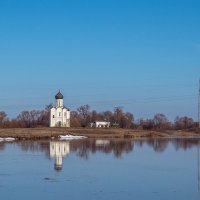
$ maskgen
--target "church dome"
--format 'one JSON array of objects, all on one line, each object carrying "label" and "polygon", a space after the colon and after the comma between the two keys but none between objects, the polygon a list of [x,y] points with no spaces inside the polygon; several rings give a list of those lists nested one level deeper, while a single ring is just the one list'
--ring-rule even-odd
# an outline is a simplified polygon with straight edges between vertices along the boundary
[{"label": "church dome", "polygon": [[60,89],[59,91],[56,95],[55,98],[58,99],[63,99],[65,97],[61,94]]}]

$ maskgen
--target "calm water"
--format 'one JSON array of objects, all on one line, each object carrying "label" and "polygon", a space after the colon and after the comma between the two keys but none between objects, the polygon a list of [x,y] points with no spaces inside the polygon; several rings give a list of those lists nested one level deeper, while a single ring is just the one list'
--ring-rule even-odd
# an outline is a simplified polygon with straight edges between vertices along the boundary
[{"label": "calm water", "polygon": [[57,141],[40,141],[34,142],[26,141],[11,143],[0,143],[0,199],[4,200],[41,199],[81,199],[94,200],[99,199],[128,200],[139,199],[143,200],[150,199],[154,200],[159,199],[193,200],[200,199],[200,187],[198,184],[198,175],[200,168],[198,168],[198,144],[200,144],[200,140],[196,139],[159,139],[157,140],[138,140],[134,141],[122,140],[89,140],[61,142]]}]

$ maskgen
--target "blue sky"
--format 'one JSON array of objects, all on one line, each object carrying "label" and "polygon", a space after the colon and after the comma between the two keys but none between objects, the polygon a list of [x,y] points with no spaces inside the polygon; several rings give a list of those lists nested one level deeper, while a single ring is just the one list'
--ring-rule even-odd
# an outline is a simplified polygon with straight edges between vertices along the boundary
[{"label": "blue sky", "polygon": [[152,117],[156,113],[164,113],[172,121],[177,115],[181,116],[186,115],[197,119],[197,103],[198,81],[200,74],[200,2],[188,0],[106,0],[97,1],[91,0],[36,0],[32,1],[20,0],[0,0],[0,87],[1,91],[0,100],[0,110],[4,110],[11,118],[16,116],[21,110],[41,109],[48,103],[54,103],[54,95],[60,88],[65,97],[65,103],[71,110],[75,110],[79,105],[88,104],[97,111],[112,110],[116,106],[122,106],[124,110],[132,112],[136,118],[142,117],[147,118]]}]

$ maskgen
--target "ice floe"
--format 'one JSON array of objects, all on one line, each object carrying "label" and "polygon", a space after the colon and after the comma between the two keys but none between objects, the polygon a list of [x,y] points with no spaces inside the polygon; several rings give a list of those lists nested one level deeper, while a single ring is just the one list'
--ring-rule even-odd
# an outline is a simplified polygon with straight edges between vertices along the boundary
[{"label": "ice floe", "polygon": [[11,137],[8,137],[4,138],[0,138],[0,142],[5,142],[3,141],[7,142],[11,142],[17,140],[15,138]]}]

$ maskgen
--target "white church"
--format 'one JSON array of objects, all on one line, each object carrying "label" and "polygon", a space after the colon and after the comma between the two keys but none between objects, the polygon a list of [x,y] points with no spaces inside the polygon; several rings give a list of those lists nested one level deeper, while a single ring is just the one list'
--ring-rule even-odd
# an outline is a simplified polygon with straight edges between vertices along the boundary
[{"label": "white church", "polygon": [[64,102],[63,101],[64,97],[59,90],[55,97],[56,101],[56,103],[55,107],[51,108],[50,113],[50,127],[70,127],[70,110],[64,106]]}]

